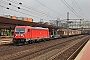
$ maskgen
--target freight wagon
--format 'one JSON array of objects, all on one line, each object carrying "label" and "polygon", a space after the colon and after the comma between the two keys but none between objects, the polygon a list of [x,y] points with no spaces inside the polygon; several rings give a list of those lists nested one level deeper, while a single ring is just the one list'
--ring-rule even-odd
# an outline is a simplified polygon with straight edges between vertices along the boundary
[{"label": "freight wagon", "polygon": [[80,35],[81,33],[82,32],[78,30],[66,29],[58,29],[57,34],[61,36],[62,37],[67,37],[68,35],[71,36]]}]

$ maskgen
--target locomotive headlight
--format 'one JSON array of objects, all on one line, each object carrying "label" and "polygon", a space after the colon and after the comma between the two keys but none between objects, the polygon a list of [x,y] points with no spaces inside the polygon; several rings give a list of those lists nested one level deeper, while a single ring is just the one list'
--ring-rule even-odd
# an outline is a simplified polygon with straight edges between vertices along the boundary
[{"label": "locomotive headlight", "polygon": [[20,35],[23,36],[23,34]]},{"label": "locomotive headlight", "polygon": [[24,34],[21,34],[22,37],[24,37]]},{"label": "locomotive headlight", "polygon": [[18,34],[15,34],[15,38],[17,35]]},{"label": "locomotive headlight", "polygon": [[18,34],[14,35],[17,36],[17,35]]}]

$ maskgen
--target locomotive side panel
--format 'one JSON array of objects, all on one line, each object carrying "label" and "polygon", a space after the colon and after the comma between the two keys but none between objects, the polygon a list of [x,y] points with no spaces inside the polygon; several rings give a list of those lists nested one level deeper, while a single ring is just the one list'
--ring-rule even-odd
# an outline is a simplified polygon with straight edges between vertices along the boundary
[{"label": "locomotive side panel", "polygon": [[49,31],[46,29],[31,29],[31,35],[32,37],[30,38],[44,38],[49,36]]},{"label": "locomotive side panel", "polygon": [[43,31],[42,32],[42,37],[48,38],[49,36],[49,30],[47,29]]},{"label": "locomotive side panel", "polygon": [[31,38],[39,38],[40,36],[40,31],[36,29],[31,29]]}]

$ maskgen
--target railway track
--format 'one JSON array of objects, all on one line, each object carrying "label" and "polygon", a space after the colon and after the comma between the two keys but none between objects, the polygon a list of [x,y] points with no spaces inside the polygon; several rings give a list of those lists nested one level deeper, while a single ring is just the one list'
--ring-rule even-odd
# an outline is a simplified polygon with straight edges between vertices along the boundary
[{"label": "railway track", "polygon": [[[70,48],[75,45],[81,41],[83,41],[78,39],[78,40],[72,41],[71,40],[67,41],[61,44],[61,45],[54,48],[53,49],[46,52],[47,52],[36,56],[36,57],[33,58],[30,58],[30,55],[28,57],[23,58],[21,60],[24,60],[25,59],[26,60],[30,59],[30,60],[59,60],[60,59],[60,60],[67,60],[67,58],[66,57],[69,55],[66,55],[65,51],[69,51],[68,49],[72,50]],[[61,56],[61,58],[58,58],[58,56],[60,57]],[[41,51],[37,53],[40,53]],[[65,53],[64,55],[62,54]],[[83,39],[87,37],[85,37]],[[71,53],[69,52],[69,53]],[[63,56],[65,56],[63,57]],[[46,50],[47,50],[47,49]],[[29,57],[29,58],[28,57]],[[26,59],[25,58],[26,58]],[[27,58],[28,58],[28,59]]]},{"label": "railway track", "polygon": [[[63,48],[63,46],[68,45],[69,43],[67,43],[67,42],[70,42],[73,41],[74,39],[79,39],[85,36],[79,36],[78,37],[76,36],[77,37],[63,38],[63,39],[59,39],[59,40],[57,39],[57,40],[51,40],[52,41],[42,42],[40,44],[35,44],[34,45],[33,44],[28,46],[27,44],[26,46],[21,46],[21,47],[19,47],[19,49],[17,48],[17,50],[15,50],[16,48],[14,48],[14,50],[13,49],[9,51],[9,50],[6,50],[6,52],[10,52],[11,51],[13,53],[6,54],[3,56],[0,55],[0,59],[4,60],[4,59],[7,59],[7,60],[14,60],[15,58],[16,60],[21,59],[21,60],[35,59],[36,58],[37,60],[38,56],[40,57],[41,56],[41,57],[44,56],[45,57],[46,56],[46,58],[43,59],[47,59],[47,57],[49,55],[48,59],[49,59],[49,57],[50,57],[58,53],[57,51],[59,51],[61,48]],[[28,48],[25,48],[25,47],[28,47]],[[2,51],[5,52],[5,51]],[[66,43],[65,42],[66,41]],[[19,49],[21,49],[19,50]],[[53,52],[55,52],[53,53]],[[43,54],[45,54],[43,55]],[[1,53],[0,54],[1,54]],[[52,53],[52,54],[51,54]],[[3,54],[2,54],[3,55]],[[50,55],[49,54],[50,54]],[[37,57],[37,58],[36,57]],[[41,58],[40,59],[41,59]]]},{"label": "railway track", "polygon": [[[48,60],[74,60],[74,59],[76,55],[74,55],[78,53],[76,51],[84,42],[85,43],[90,39],[88,35],[87,37],[86,37],[79,39],[76,41],[72,43],[71,42],[69,46],[66,46],[66,49],[64,46],[65,50],[64,48],[63,50],[59,52],[55,55],[49,58]],[[86,41],[85,42],[85,40],[86,40]],[[84,45],[85,45],[86,44],[84,44]],[[79,49],[79,51],[80,51],[80,50]]]},{"label": "railway track", "polygon": [[78,54],[86,44],[88,41],[88,39],[90,40],[89,37],[87,40],[86,38],[86,41],[82,42],[79,44],[78,43],[79,47],[66,59],[69,60],[74,60]]}]

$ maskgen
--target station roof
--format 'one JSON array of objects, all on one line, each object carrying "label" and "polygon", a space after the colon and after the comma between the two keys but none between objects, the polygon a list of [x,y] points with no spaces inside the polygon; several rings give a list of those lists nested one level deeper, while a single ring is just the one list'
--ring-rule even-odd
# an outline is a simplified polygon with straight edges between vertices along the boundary
[{"label": "station roof", "polygon": [[36,22],[32,22],[20,20],[14,19],[3,17],[0,16],[0,28],[13,28],[11,29],[16,28],[14,27],[18,25],[19,26],[33,26],[38,27],[36,26],[47,28],[51,28],[58,29],[63,27],[58,27],[50,25],[37,23]]}]

